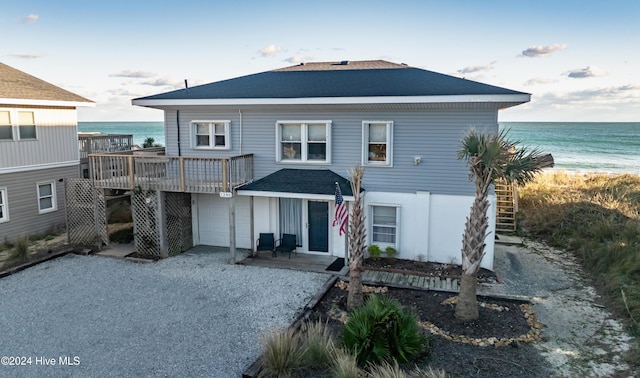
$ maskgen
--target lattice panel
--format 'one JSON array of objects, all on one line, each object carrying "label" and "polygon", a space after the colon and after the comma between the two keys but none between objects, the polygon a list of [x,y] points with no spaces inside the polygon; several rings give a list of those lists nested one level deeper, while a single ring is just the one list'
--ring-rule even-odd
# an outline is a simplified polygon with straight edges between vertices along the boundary
[{"label": "lattice panel", "polygon": [[165,233],[167,240],[168,252],[170,257],[179,254],[191,248],[193,239],[192,233],[191,214],[191,198],[190,194],[184,193],[177,193],[167,192],[164,199],[166,219],[164,223],[166,226]]},{"label": "lattice panel", "polygon": [[70,243],[80,245],[101,247],[109,243],[107,226],[106,201],[103,190],[95,189],[89,179],[71,178],[65,179],[65,190],[67,221],[67,232]]},{"label": "lattice panel", "polygon": [[160,246],[160,236],[158,224],[158,194],[154,191],[142,191],[132,193],[132,212],[134,223],[134,229],[135,235],[134,240],[137,253],[142,255],[162,257]]}]

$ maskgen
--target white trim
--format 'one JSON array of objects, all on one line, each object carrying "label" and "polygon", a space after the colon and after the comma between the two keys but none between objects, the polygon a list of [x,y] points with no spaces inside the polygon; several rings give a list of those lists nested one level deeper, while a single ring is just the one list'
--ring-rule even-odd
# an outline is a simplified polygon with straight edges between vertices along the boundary
[{"label": "white trim", "polygon": [[312,104],[385,104],[394,103],[398,104],[417,103],[451,103],[470,102],[474,103],[513,102],[524,103],[530,101],[531,94],[504,94],[500,95],[455,95],[423,96],[374,96],[352,97],[319,97],[297,98],[244,98],[222,99],[217,98],[207,99],[136,99],[132,100],[132,105],[145,106],[151,107],[158,106],[169,106],[174,105],[178,106],[197,105],[278,105],[291,104],[295,105]]},{"label": "white trim", "polygon": [[[368,233],[371,236],[369,237],[370,243],[368,244],[376,244],[382,247],[393,246],[397,250],[399,250],[400,238],[400,225],[401,215],[400,213],[402,205],[398,204],[376,203],[370,203],[369,208],[370,220],[368,225],[370,229]],[[395,208],[396,212],[395,217],[396,215],[395,232],[395,243],[391,243],[375,242],[373,239],[374,233],[373,229],[374,225],[374,215],[373,211],[374,207],[382,207]],[[384,254],[384,248],[382,248],[383,252]],[[388,226],[382,226],[385,227],[390,227]]]},{"label": "white trim", "polygon": [[[299,164],[313,164],[324,165],[331,164],[332,160],[331,156],[332,154],[331,148],[332,148],[331,138],[332,132],[332,120],[278,120],[275,125],[276,147],[276,163]],[[300,159],[285,159],[282,155],[282,132],[281,130],[283,125],[293,125],[300,126]],[[308,153],[309,145],[308,134],[309,136],[308,127],[311,124],[325,124],[325,160],[312,160],[308,159]]]},{"label": "white trim", "polygon": [[9,216],[8,201],[8,196],[7,187],[0,187],[0,199],[1,205],[3,208],[3,212],[1,217],[0,218],[0,223],[8,222],[10,220]]},{"label": "white trim", "polygon": [[[273,192],[267,191],[238,190],[237,190],[237,195],[246,196],[262,197],[283,198],[295,198],[315,200],[328,201],[335,201],[335,194],[329,195],[306,193]],[[343,199],[346,201],[353,201],[355,200],[353,196],[347,196],[343,195]]]},{"label": "white trim", "polygon": [[[231,120],[190,120],[191,148],[199,150],[230,150],[231,148],[230,132]],[[209,145],[207,146],[202,145],[202,146],[197,145],[196,123],[205,123],[209,124]],[[224,128],[225,146],[215,146],[215,124],[224,124]]]},{"label": "white trim", "polygon": [[44,100],[24,99],[4,98],[0,98],[0,104],[15,105],[40,106],[49,106],[72,107],[96,107],[94,102],[64,101],[56,100]]},{"label": "white trim", "polygon": [[[362,153],[361,157],[363,166],[372,167],[393,167],[393,129],[394,123],[393,121],[375,120],[362,120]],[[378,162],[369,160],[369,126],[372,124],[382,124],[386,124],[386,160]]]},{"label": "white trim", "polygon": [[[38,213],[41,214],[57,211],[57,190],[55,181],[51,180],[52,181],[44,181],[36,183],[36,188],[38,207]],[[52,203],[52,207],[50,208],[42,209],[40,205],[41,199],[49,196],[40,196],[40,186],[49,185],[51,189],[51,195],[50,195]]]},{"label": "white trim", "polygon": [[73,161],[59,162],[40,164],[24,166],[13,167],[7,168],[0,168],[0,174],[18,173],[23,172],[45,169],[60,168],[74,166],[81,164],[79,160],[75,160]]}]

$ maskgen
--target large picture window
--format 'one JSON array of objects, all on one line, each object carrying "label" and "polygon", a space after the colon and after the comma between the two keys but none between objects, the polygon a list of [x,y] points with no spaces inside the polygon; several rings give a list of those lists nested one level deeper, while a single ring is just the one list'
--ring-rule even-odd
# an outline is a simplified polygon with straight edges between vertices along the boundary
[{"label": "large picture window", "polygon": [[230,149],[230,121],[226,120],[224,121],[192,121],[192,133],[193,137],[192,144],[194,148],[211,149]]},{"label": "large picture window", "polygon": [[375,244],[388,245],[396,247],[397,243],[398,227],[398,214],[399,208],[394,206],[377,206],[371,206],[372,230],[372,243]]},{"label": "large picture window", "polygon": [[362,132],[363,138],[363,165],[369,165],[392,166],[392,148],[393,126],[393,122],[389,121],[363,121],[363,128]]},{"label": "large picture window", "polygon": [[5,222],[9,220],[8,206],[7,201],[7,190],[5,186],[4,188],[0,188],[0,223]]},{"label": "large picture window", "polygon": [[35,139],[37,138],[35,121],[33,112],[18,112],[19,130],[19,136],[20,140],[24,140]]},{"label": "large picture window", "polygon": [[276,126],[277,142],[277,161],[290,162],[311,162],[326,163],[330,162],[331,150],[331,121],[279,121]]},{"label": "large picture window", "polygon": [[45,213],[57,210],[56,191],[55,182],[42,182],[37,184],[37,188],[38,202],[39,213]]},{"label": "large picture window", "polygon": [[13,132],[12,128],[10,112],[8,111],[0,111],[0,140],[13,140]]}]

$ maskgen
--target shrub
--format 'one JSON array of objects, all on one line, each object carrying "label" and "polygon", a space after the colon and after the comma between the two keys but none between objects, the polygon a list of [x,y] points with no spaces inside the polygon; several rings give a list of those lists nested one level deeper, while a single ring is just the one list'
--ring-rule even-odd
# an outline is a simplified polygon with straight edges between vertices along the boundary
[{"label": "shrub", "polygon": [[397,360],[403,364],[424,351],[427,341],[419,326],[417,317],[396,301],[382,296],[375,295],[368,298],[364,306],[353,311],[349,316],[347,322],[341,331],[340,340],[347,350],[353,350],[359,364],[374,363]]},{"label": "shrub", "polygon": [[289,377],[294,370],[298,368],[303,360],[305,352],[302,347],[300,334],[291,328],[287,328],[286,330],[270,333],[263,337],[263,352],[261,357],[263,365],[263,368],[260,373],[260,377],[266,377],[271,375],[279,377]]},{"label": "shrub", "polygon": [[303,325],[301,329],[304,335],[303,340],[305,353],[304,358],[308,366],[315,368],[325,368],[331,365],[335,348],[333,339],[326,324],[319,321],[308,322]]},{"label": "shrub", "polygon": [[375,244],[368,246],[367,251],[369,252],[369,256],[374,260],[380,258],[382,251],[380,247],[377,245]]},{"label": "shrub", "polygon": [[398,252],[394,247],[388,246],[385,248],[385,252],[386,254],[389,258],[393,258],[397,256]]},{"label": "shrub", "polygon": [[134,240],[133,228],[126,228],[114,232],[109,235],[109,239],[111,242],[123,244],[130,243]]},{"label": "shrub", "polygon": [[18,237],[14,242],[12,251],[10,252],[9,259],[20,262],[25,262],[28,260],[29,238],[27,237]]}]

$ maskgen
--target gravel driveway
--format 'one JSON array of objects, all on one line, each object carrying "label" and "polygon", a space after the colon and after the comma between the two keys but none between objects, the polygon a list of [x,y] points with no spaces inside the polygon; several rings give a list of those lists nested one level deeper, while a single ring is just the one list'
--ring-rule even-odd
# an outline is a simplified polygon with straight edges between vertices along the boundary
[{"label": "gravel driveway", "polygon": [[[288,326],[300,310],[328,279],[330,275],[295,271],[226,264],[228,253],[213,252],[205,247],[197,247],[187,253],[152,264],[140,264],[102,257],[69,255],[41,264],[0,280],[0,356],[16,357],[3,360],[0,375],[5,377],[88,376],[138,376],[239,377],[243,371],[260,353],[260,335],[267,330]],[[7,361],[25,364],[21,366],[5,366]]]}]

